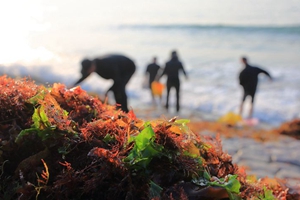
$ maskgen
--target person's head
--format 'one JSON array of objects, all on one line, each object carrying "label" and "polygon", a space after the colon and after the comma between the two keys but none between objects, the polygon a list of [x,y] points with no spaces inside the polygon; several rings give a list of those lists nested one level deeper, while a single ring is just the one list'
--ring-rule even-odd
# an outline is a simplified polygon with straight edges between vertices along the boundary
[{"label": "person's head", "polygon": [[156,63],[157,61],[157,57],[155,55],[153,58],[153,63]]},{"label": "person's head", "polygon": [[81,63],[82,69],[81,68],[81,73],[83,76],[87,76],[91,74],[93,72],[92,67],[92,61],[88,59],[84,59]]},{"label": "person's head", "polygon": [[241,59],[241,62],[246,65],[248,62],[247,58],[243,56]]},{"label": "person's head", "polygon": [[91,73],[95,71],[95,66],[91,60],[85,59],[81,62],[82,69],[81,67],[81,71],[82,77],[76,82],[75,82],[74,86],[80,83],[88,77]]},{"label": "person's head", "polygon": [[174,49],[171,53],[171,58],[173,59],[177,59],[178,57],[177,53]]}]

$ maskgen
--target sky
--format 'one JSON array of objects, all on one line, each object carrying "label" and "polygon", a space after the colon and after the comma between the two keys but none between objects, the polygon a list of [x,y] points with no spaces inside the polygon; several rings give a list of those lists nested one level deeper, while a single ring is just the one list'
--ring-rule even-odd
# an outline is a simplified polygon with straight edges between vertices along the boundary
[{"label": "sky", "polygon": [[[125,1],[121,0],[111,0],[107,1],[99,0],[12,0],[0,3],[0,28],[1,26],[0,49],[1,57],[0,64],[12,63],[21,60],[23,64],[31,61],[34,57],[38,57],[41,62],[52,58],[53,54],[50,48],[38,45],[46,38],[41,36],[47,35],[47,39],[51,40],[57,51],[59,51],[59,34],[72,37],[73,32],[79,35],[78,40],[91,37],[92,31],[107,26],[127,24],[208,24],[269,25],[300,25],[300,0],[249,0],[245,1],[237,0],[166,0],[129,0]],[[62,52],[67,50],[61,49]]]}]

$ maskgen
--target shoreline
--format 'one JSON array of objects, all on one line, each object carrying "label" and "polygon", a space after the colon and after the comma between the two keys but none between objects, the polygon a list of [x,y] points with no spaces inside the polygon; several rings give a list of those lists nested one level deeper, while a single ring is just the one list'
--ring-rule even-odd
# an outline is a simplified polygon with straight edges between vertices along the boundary
[{"label": "shoreline", "polygon": [[[176,117],[179,119],[189,119],[191,123],[203,122],[207,122],[218,123],[219,119],[223,116],[212,113],[202,112],[200,111],[183,108],[182,108],[178,114],[173,107],[168,112],[162,105],[158,105],[154,106],[149,104],[145,104],[143,105],[140,103],[135,105],[138,105],[134,107],[129,107],[135,114],[138,117],[145,120],[152,120],[158,118],[170,119],[174,117]],[[248,125],[241,121],[241,122],[237,124],[237,127],[242,127],[249,126],[253,128],[258,129],[268,130],[275,129],[281,126],[281,124],[286,123],[284,122],[283,122],[277,125],[269,123],[267,123],[259,121],[255,124],[253,125]]]},{"label": "shoreline", "polygon": [[236,137],[241,138],[250,138],[261,142],[270,141],[279,141],[284,140],[287,138],[291,138],[297,140],[299,140],[298,132],[297,125],[291,125],[292,122],[299,121],[298,117],[288,121],[285,121],[277,125],[261,122],[254,118],[249,120],[243,119],[237,122],[231,123],[233,121],[221,121],[221,117],[215,114],[207,113],[185,109],[183,109],[178,113],[174,110],[170,109],[169,113],[162,105],[158,106],[154,106],[147,104],[149,105],[144,105],[133,108],[134,107],[129,107],[139,119],[146,121],[150,121],[158,119],[170,120],[175,118],[180,119],[186,119],[190,122],[186,125],[194,132],[198,132],[209,133],[210,135],[214,135],[219,134],[224,137],[228,138],[232,138]]}]

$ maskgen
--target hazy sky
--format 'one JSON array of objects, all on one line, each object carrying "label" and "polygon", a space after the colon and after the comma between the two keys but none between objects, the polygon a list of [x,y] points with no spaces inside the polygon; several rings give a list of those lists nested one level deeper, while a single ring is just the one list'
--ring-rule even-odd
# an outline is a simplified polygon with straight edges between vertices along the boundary
[{"label": "hazy sky", "polygon": [[37,55],[42,58],[51,57],[51,53],[41,47],[34,49],[30,43],[30,38],[34,37],[38,34],[44,34],[53,35],[61,33],[70,34],[75,33],[83,33],[109,25],[132,24],[224,24],[247,25],[281,25],[300,24],[300,0],[201,0],[109,0],[107,1],[99,0],[12,0],[0,3],[0,25],[1,29],[0,46],[0,52],[2,56],[0,63],[12,61],[17,55],[29,60]]}]

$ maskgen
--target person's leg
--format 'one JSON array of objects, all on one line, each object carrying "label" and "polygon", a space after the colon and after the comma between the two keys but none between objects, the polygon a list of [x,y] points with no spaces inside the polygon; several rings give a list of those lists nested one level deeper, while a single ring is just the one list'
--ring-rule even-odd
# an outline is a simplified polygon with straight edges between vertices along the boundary
[{"label": "person's leg", "polygon": [[177,80],[175,84],[176,94],[176,111],[179,112],[180,106],[180,84],[179,79],[178,82]]},{"label": "person's leg", "polygon": [[114,96],[116,104],[117,109],[122,109],[121,106],[122,99],[120,91],[119,91],[115,89],[114,89],[110,91],[113,91]]},{"label": "person's leg", "polygon": [[151,90],[152,103],[154,107],[156,105],[155,98],[155,97],[152,91]]},{"label": "person's leg", "polygon": [[169,81],[167,81],[167,90],[166,103],[165,107],[168,111],[169,105],[169,98],[170,90],[172,86],[171,82]]},{"label": "person's leg", "polygon": [[125,85],[117,84],[119,85],[114,85],[114,87],[112,87],[112,91],[113,91],[116,103],[117,104],[117,108],[119,108],[123,110],[124,112],[128,112],[129,111],[127,105],[127,97],[125,89]]},{"label": "person's leg", "polygon": [[244,101],[242,99],[239,110],[239,115],[242,116],[243,110]]},{"label": "person's leg", "polygon": [[128,111],[127,98],[126,89],[126,85],[124,82],[123,85],[122,84],[120,89],[121,97],[121,108],[123,111],[128,112],[129,110]]},{"label": "person's leg", "polygon": [[242,116],[243,112],[243,107],[245,100],[247,96],[247,94],[245,90],[243,90],[243,95],[240,106],[239,111],[239,115]]},{"label": "person's leg", "polygon": [[[129,112],[128,107],[127,103],[128,103],[126,91],[126,86],[129,81],[134,73],[134,70],[130,70],[132,71],[129,71],[125,74],[122,77],[122,81],[121,79],[120,85],[116,85],[115,88],[116,93],[115,95],[116,101],[119,105],[120,103],[120,108],[125,112]],[[134,63],[129,63],[132,67],[133,68],[135,69]]]},{"label": "person's leg", "polygon": [[128,62],[125,67],[127,67],[125,68],[129,70],[126,71],[126,74],[122,74],[123,78],[123,82],[126,86],[127,84],[134,73],[135,72],[135,68],[136,68],[134,63],[132,61],[128,61]]},{"label": "person's leg", "polygon": [[121,105],[121,109],[125,112],[129,112],[128,106],[127,103],[127,96],[125,90],[123,93]]},{"label": "person's leg", "polygon": [[256,91],[253,92],[250,94],[251,98],[251,103],[249,112],[249,116],[248,116],[250,120],[253,116],[254,106],[255,92]]},{"label": "person's leg", "polygon": [[152,103],[154,107],[155,105],[155,96],[153,92],[152,86],[152,82],[154,81],[150,81],[149,84],[149,88],[151,93]]},{"label": "person's leg", "polygon": [[250,107],[249,114],[248,118],[251,119],[253,115],[253,102],[251,102]]},{"label": "person's leg", "polygon": [[159,105],[162,105],[162,95],[159,95]]}]

